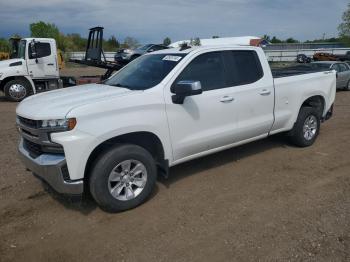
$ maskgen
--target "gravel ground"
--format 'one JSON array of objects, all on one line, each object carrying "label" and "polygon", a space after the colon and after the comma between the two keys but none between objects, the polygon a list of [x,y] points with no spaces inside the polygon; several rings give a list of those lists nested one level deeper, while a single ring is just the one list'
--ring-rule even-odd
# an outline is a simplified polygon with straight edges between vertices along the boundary
[{"label": "gravel ground", "polygon": [[287,261],[350,261],[350,92],[338,92],[334,117],[323,125],[318,140],[312,147],[301,149],[289,145],[282,136],[276,136],[180,165],[171,169],[171,176],[169,180],[160,179],[153,195],[145,204],[133,210],[116,214],[109,214],[102,211],[90,200],[68,199],[57,195],[31,175],[17,159],[17,147],[18,135],[15,128],[15,103],[10,103],[0,98],[0,164],[0,261]]}]

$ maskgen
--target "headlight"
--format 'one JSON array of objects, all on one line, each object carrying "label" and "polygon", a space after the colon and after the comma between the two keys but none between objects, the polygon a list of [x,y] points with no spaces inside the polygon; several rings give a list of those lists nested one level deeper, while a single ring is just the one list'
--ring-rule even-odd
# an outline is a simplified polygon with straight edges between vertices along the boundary
[{"label": "headlight", "polygon": [[68,131],[74,129],[77,123],[75,118],[70,118],[68,119],[61,119],[47,120],[43,120],[41,123],[41,127],[47,129],[59,130],[64,131]]}]

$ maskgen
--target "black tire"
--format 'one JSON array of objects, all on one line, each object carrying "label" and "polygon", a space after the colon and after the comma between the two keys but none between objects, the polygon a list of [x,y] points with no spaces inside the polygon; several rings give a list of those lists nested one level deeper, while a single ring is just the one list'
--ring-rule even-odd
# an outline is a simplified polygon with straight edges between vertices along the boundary
[{"label": "black tire", "polygon": [[[5,84],[4,89],[5,97],[9,100],[15,102],[19,102],[30,95],[31,95],[31,87],[29,83],[25,80],[21,79],[16,79],[10,81]],[[16,84],[20,86],[24,87],[23,93],[24,91],[24,93],[19,96],[15,96],[10,90],[11,87]]]},{"label": "black tire", "polygon": [[345,88],[343,89],[346,91],[350,91],[350,80],[349,80]]},{"label": "black tire", "polygon": [[[317,109],[310,107],[302,107],[300,110],[297,120],[290,134],[290,139],[293,144],[299,147],[307,147],[312,145],[315,141],[319,133],[320,127],[320,113]],[[310,138],[312,139],[307,139],[304,135],[304,126],[307,119],[311,119],[308,117],[310,117],[315,120],[316,127],[315,134]]]},{"label": "black tire", "polygon": [[[91,194],[94,199],[103,210],[110,212],[118,212],[134,208],[145,202],[153,190],[155,185],[157,174],[157,168],[154,159],[150,153],[140,146],[128,144],[120,144],[104,152],[95,162],[90,174],[89,185]],[[142,190],[135,198],[128,200],[120,200],[114,197],[110,191],[109,182],[110,184],[109,178],[110,174],[114,168],[124,161],[130,160],[130,159],[138,161],[142,163],[146,169],[147,173],[147,180]]]}]

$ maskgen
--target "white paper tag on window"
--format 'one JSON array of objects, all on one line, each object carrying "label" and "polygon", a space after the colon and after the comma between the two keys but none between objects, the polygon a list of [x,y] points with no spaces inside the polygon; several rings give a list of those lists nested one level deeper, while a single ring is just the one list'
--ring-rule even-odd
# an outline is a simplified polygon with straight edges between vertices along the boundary
[{"label": "white paper tag on window", "polygon": [[166,55],[162,60],[168,61],[172,61],[177,62],[180,60],[181,60],[182,57],[180,56]]}]

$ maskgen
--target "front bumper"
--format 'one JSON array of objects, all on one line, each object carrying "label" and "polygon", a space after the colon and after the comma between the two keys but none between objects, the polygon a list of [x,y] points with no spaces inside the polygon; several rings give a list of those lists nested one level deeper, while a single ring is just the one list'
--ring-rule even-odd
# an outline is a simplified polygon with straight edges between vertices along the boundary
[{"label": "front bumper", "polygon": [[65,156],[61,154],[43,154],[35,158],[31,157],[28,152],[25,148],[23,144],[23,139],[21,139],[19,146],[19,152],[20,158],[26,167],[34,173],[34,175],[47,182],[53,189],[59,193],[66,194],[75,195],[79,195],[83,193],[83,180],[79,180],[69,181],[64,180],[64,169],[67,168],[66,163]]}]

